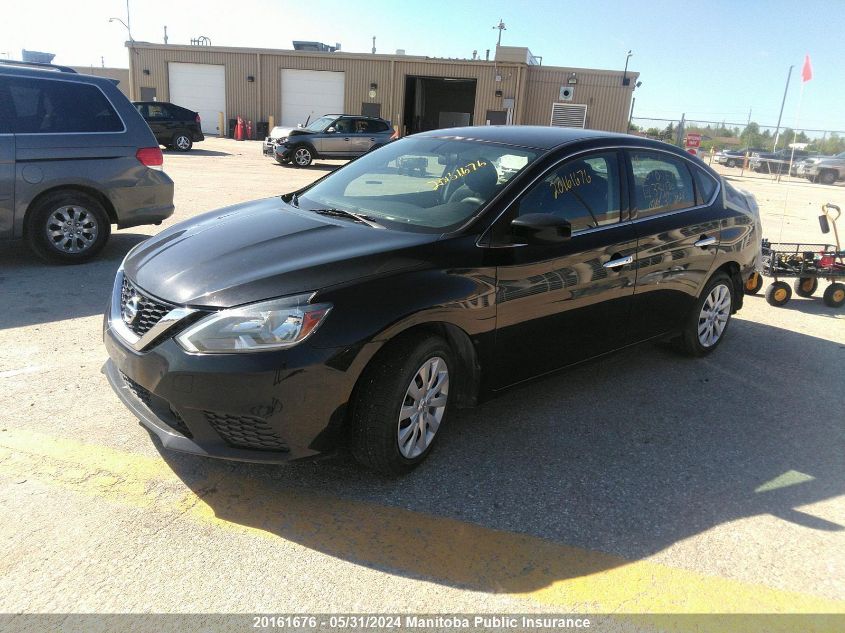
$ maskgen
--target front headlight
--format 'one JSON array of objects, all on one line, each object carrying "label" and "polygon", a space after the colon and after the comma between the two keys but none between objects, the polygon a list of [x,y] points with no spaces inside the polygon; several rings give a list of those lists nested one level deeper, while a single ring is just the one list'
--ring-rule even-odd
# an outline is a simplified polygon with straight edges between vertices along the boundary
[{"label": "front headlight", "polygon": [[279,144],[283,144],[287,142],[288,138],[286,137],[280,137],[282,138],[278,138],[276,142]]},{"label": "front headlight", "polygon": [[220,311],[202,319],[177,336],[176,341],[188,352],[215,353],[256,352],[290,347],[301,342],[314,332],[329,312],[332,306],[328,304],[309,304],[310,294],[303,294]]}]

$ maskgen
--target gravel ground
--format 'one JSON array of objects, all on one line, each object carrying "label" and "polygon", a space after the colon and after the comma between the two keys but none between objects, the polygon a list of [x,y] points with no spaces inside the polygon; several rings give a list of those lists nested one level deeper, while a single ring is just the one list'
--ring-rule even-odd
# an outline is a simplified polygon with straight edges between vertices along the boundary
[{"label": "gravel ground", "polygon": [[[845,360],[845,311],[832,311],[819,300],[794,298],[785,308],[773,309],[760,296],[748,297],[717,353],[694,362],[653,344],[630,350],[512,391],[480,407],[454,415],[431,459],[408,477],[390,481],[360,470],[347,458],[274,467],[219,462],[162,451],[112,393],[102,373],[101,320],[116,269],[129,247],[169,225],[210,209],[292,190],[341,164],[329,161],[304,170],[282,167],[260,155],[260,143],[210,139],[188,154],[166,153],[165,167],[176,183],[176,215],[161,226],[117,231],[99,260],[76,268],[40,264],[21,244],[4,247],[0,259],[0,612],[191,612],[378,611],[449,612],[494,611],[845,611],[845,430],[842,401]],[[777,183],[724,168],[730,179],[755,193],[761,205],[765,235],[773,240],[823,241],[816,219],[822,202],[845,202],[843,186]]]}]

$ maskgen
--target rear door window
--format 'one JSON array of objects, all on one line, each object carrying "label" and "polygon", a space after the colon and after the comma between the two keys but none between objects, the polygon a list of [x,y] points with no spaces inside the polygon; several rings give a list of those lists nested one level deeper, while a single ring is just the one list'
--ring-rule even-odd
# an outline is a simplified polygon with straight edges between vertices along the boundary
[{"label": "rear door window", "polygon": [[119,132],[124,130],[123,123],[102,91],[95,85],[49,79],[9,78],[9,88],[12,105],[14,109],[14,131],[19,134],[32,133],[70,133]]},{"label": "rear door window", "polygon": [[642,218],[695,206],[695,197],[692,177],[685,161],[668,153],[639,150],[629,152],[634,180],[634,196],[638,218]]}]

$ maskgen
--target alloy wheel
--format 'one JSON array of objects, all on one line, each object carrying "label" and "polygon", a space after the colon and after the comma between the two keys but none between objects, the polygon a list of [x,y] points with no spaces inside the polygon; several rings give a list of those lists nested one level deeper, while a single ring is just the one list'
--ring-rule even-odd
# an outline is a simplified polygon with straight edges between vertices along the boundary
[{"label": "alloy wheel", "polygon": [[77,205],[65,205],[52,212],[46,221],[45,229],[49,243],[58,250],[67,253],[80,253],[89,249],[96,241],[99,231],[98,221],[94,215],[85,208]]},{"label": "alloy wheel", "polygon": [[719,340],[727,325],[731,310],[731,296],[730,291],[726,285],[720,283],[712,288],[703,305],[698,320],[698,338],[701,345],[706,348],[714,346]]},{"label": "alloy wheel", "polygon": [[447,364],[440,356],[434,356],[425,361],[415,374],[407,390],[400,410],[397,441],[400,452],[406,459],[413,459],[424,453],[433,440],[442,420],[448,400],[449,374]]},{"label": "alloy wheel", "polygon": [[297,165],[304,166],[308,166],[311,161],[311,157],[310,152],[304,148],[300,148],[295,151],[294,155],[294,159]]},{"label": "alloy wheel", "polygon": [[185,135],[181,135],[176,138],[176,145],[179,150],[185,151],[190,148],[191,142],[189,138]]}]

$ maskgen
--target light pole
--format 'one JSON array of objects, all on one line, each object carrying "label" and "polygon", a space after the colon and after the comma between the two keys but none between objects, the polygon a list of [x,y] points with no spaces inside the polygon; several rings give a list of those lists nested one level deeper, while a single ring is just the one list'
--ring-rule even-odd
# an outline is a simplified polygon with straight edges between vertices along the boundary
[{"label": "light pole", "polygon": [[132,37],[130,25],[130,13],[129,0],[126,0],[126,19],[125,23],[121,18],[113,17],[109,18],[109,23],[116,21],[121,23],[127,30],[130,42],[134,42],[134,38]]},{"label": "light pole", "polygon": [[628,50],[626,57],[625,65],[623,73],[622,85],[627,87],[630,83],[630,81],[627,77],[627,69],[630,57],[633,55],[632,50]]},{"label": "light pole", "polygon": [[126,22],[125,22],[120,18],[114,17],[112,17],[108,19],[109,23],[114,22],[118,22],[121,24],[127,29],[129,40],[134,42],[134,39],[132,37],[130,28]]}]

